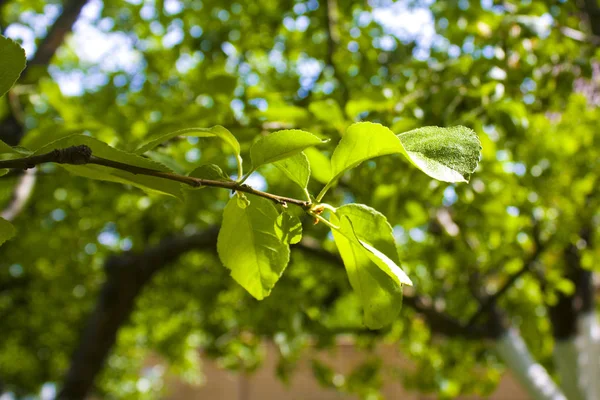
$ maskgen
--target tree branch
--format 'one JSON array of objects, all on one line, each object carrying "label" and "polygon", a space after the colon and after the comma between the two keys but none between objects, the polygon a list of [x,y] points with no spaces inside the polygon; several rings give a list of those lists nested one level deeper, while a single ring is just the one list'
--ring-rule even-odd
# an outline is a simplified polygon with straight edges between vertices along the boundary
[{"label": "tree branch", "polygon": [[327,48],[326,63],[333,69],[334,75],[339,84],[341,92],[341,101],[344,109],[348,101],[349,93],[342,75],[338,69],[335,62],[335,54],[339,46],[340,41],[339,22],[339,9],[337,0],[326,0],[326,5],[325,10],[327,22],[326,26],[327,36]]},{"label": "tree branch", "polygon": [[72,357],[71,363],[58,399],[83,399],[91,392],[96,376],[104,366],[105,361],[116,341],[118,329],[126,323],[134,308],[137,296],[151,279],[153,275],[174,261],[187,251],[215,247],[218,228],[210,228],[200,233],[185,237],[168,238],[140,253],[129,252],[109,258],[105,264],[107,278],[101,290],[95,309],[92,313],[82,334],[77,348]]},{"label": "tree branch", "polygon": [[39,155],[16,159],[0,160],[0,168],[7,168],[28,169],[40,164],[52,162],[56,163],[77,165],[90,164],[100,165],[126,171],[135,174],[152,176],[179,182],[194,187],[199,187],[203,186],[223,188],[229,190],[242,192],[262,197],[268,199],[284,206],[291,204],[298,206],[307,211],[311,208],[312,204],[310,201],[301,200],[273,194],[257,190],[245,184],[234,181],[220,181],[198,178],[150,169],[131,165],[115,161],[93,156],[92,151],[87,145],[80,145],[62,149],[56,149],[50,152]]},{"label": "tree branch", "polygon": [[88,0],[71,0],[64,4],[62,13],[56,20],[45,37],[39,45],[33,58],[29,61],[25,72],[32,66],[45,66],[49,65],[52,58],[55,54],[57,50],[63,43],[67,34],[70,33],[82,10]]},{"label": "tree branch", "polygon": [[33,191],[37,178],[35,169],[31,169],[26,171],[23,175],[19,177],[19,180],[14,189],[12,197],[7,206],[0,212],[0,217],[12,222],[16,217],[23,210]]},{"label": "tree branch", "polygon": [[[498,329],[493,324],[470,327],[462,323],[453,317],[438,310],[433,307],[432,302],[425,297],[414,294],[409,294],[409,290],[405,290],[403,301],[404,304],[421,314],[430,328],[434,333],[449,337],[461,337],[467,339],[482,339],[486,338],[493,339],[498,336]],[[330,252],[321,248],[316,240],[309,238],[303,238],[301,242],[293,247],[312,254],[330,263],[339,265],[343,267],[343,263],[339,255]]]},{"label": "tree branch", "polygon": [[526,273],[530,271],[539,258],[546,246],[540,242],[539,226],[537,222],[534,222],[533,231],[533,235],[535,244],[535,248],[534,252],[530,254],[520,270],[510,276],[502,287],[492,295],[481,299],[478,309],[468,321],[467,326],[473,326],[481,316],[492,309],[500,298],[514,285],[516,281]]},{"label": "tree branch", "polygon": [[600,36],[600,9],[598,6],[597,0],[584,0],[582,9],[587,15],[591,31],[596,36]]},{"label": "tree branch", "polygon": [[[22,81],[28,80],[29,83],[36,83],[42,75],[29,76],[28,72],[32,66],[44,67],[48,66],[57,49],[62,45],[67,34],[71,31],[83,8],[88,0],[70,0],[63,7],[63,11],[49,30],[47,35],[38,46],[36,52],[28,63],[25,70],[22,74]],[[24,129],[15,116],[11,113],[0,122],[0,139],[6,143],[13,146],[19,144],[24,134]]]}]

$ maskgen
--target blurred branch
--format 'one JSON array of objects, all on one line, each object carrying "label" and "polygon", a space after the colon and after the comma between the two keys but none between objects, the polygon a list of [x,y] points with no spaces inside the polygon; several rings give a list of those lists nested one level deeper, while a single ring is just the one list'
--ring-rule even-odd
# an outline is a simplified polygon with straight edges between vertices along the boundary
[{"label": "blurred branch", "polygon": [[[218,234],[218,227],[211,227],[202,232],[188,236],[167,238],[156,245],[141,252],[127,252],[117,256],[110,257],[105,264],[106,280],[100,292],[97,303],[83,331],[77,348],[73,355],[70,367],[58,398],[63,399],[83,399],[92,390],[95,378],[102,368],[111,350],[116,342],[117,333],[120,327],[127,322],[134,308],[137,296],[150,281],[153,275],[175,261],[186,252],[202,249],[214,249]],[[466,326],[456,319],[435,309],[426,298],[406,293],[404,303],[422,315],[433,332],[447,336],[473,339],[494,338],[498,337],[498,325],[491,324],[474,327]],[[318,241],[307,237],[293,247],[302,251],[308,252],[328,262],[342,266],[342,262],[339,256],[321,248]]]},{"label": "blurred branch", "polygon": [[[594,299],[593,278],[592,271],[582,267],[581,262],[581,254],[576,244],[570,243],[564,250],[563,255],[566,271],[566,278],[573,283],[575,291],[569,294],[558,292],[558,301],[554,304],[548,307],[549,316],[552,326],[554,337],[559,340],[566,340],[577,334],[577,319],[581,313],[589,312],[594,309]],[[580,231],[580,239],[588,243],[590,242],[592,230],[586,226]]]},{"label": "blurred branch", "polygon": [[95,309],[92,313],[81,336],[79,344],[72,357],[71,364],[58,398],[63,399],[83,399],[92,390],[95,378],[104,365],[105,361],[116,341],[118,329],[126,323],[134,308],[136,298],[155,273],[177,260],[181,255],[189,251],[215,247],[218,229],[210,228],[202,232],[184,237],[167,238],[154,247],[150,247],[142,252],[129,252],[109,258],[105,263],[106,281],[101,289]]},{"label": "blurred branch", "polygon": [[327,33],[327,51],[326,62],[333,70],[335,78],[338,82],[341,93],[341,101],[342,109],[345,110],[345,107],[349,99],[349,92],[344,79],[335,62],[335,56],[340,44],[339,17],[339,9],[337,0],[327,0],[325,10],[327,21],[326,27]]},{"label": "blurred branch", "polygon": [[28,170],[20,177],[18,182],[13,190],[12,198],[6,207],[0,212],[0,216],[6,220],[11,221],[15,219],[18,214],[23,210],[33,191],[37,178],[35,169]]},{"label": "blurred branch", "polygon": [[46,36],[39,45],[32,59],[28,62],[26,71],[32,66],[48,66],[53,56],[64,41],[67,34],[70,33],[82,10],[89,0],[70,0],[64,4],[62,13],[56,20],[48,32]]},{"label": "blurred branch", "polygon": [[533,234],[535,245],[535,250],[529,256],[520,270],[510,276],[502,287],[497,292],[490,296],[480,300],[480,304],[478,309],[468,321],[467,326],[472,327],[480,317],[491,310],[502,296],[513,286],[516,281],[526,273],[530,271],[539,258],[539,257],[546,247],[540,242],[539,226],[538,222],[534,222],[533,230]]},{"label": "blurred branch", "polygon": [[[63,11],[50,28],[47,35],[38,46],[36,52],[27,64],[26,68],[22,75],[21,81],[27,80],[30,83],[35,83],[40,79],[41,75],[29,76],[28,72],[32,66],[47,67],[57,50],[62,44],[67,34],[71,31],[83,8],[88,0],[70,0],[65,3],[63,7]],[[10,145],[17,145],[21,140],[24,134],[24,129],[17,116],[11,113],[0,122],[0,139]],[[14,110],[14,103],[12,107]]]},{"label": "blurred branch", "polygon": [[[450,337],[460,337],[466,339],[496,338],[498,334],[494,327],[487,325],[472,327],[465,325],[455,318],[436,309],[427,297],[414,294],[413,291],[405,287],[404,294],[403,303],[417,312],[422,315],[430,329],[435,333]],[[340,256],[323,249],[315,239],[304,237],[301,242],[293,247],[302,251],[307,252],[333,264],[344,266]]]},{"label": "blurred branch", "polygon": [[582,9],[587,15],[591,31],[595,36],[600,37],[600,8],[598,5],[597,0],[583,0],[583,5]]}]

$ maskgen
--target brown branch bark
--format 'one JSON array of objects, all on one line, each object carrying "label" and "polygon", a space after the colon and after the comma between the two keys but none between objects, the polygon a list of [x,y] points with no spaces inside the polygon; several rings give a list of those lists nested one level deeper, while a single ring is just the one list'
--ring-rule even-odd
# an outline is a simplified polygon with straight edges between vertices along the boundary
[{"label": "brown branch bark", "polygon": [[345,110],[345,107],[349,99],[349,92],[344,79],[335,62],[335,55],[338,50],[340,41],[339,18],[339,9],[337,0],[326,0],[326,5],[325,9],[327,24],[326,23],[327,39],[327,47],[326,62],[333,70],[334,76],[338,82],[340,88],[342,109]]},{"label": "brown branch bark", "polygon": [[[484,324],[480,325],[468,326],[457,319],[441,311],[436,309],[426,297],[415,294],[405,290],[405,294],[403,300],[403,304],[413,309],[423,317],[429,327],[434,333],[448,337],[461,337],[467,339],[492,339],[497,338],[504,329],[502,322]],[[305,238],[293,248],[308,252],[330,263],[339,265],[343,268],[343,263],[339,255],[332,253],[321,248],[317,241]],[[489,312],[488,318],[493,322],[498,322],[497,315],[492,313],[497,311],[493,307]],[[493,319],[489,316],[493,314]],[[497,327],[502,324],[501,328]]]},{"label": "brown branch bark", "polygon": [[295,205],[309,212],[312,206],[312,202],[278,195],[257,190],[241,182],[229,180],[220,181],[198,178],[150,169],[94,156],[91,149],[85,145],[79,145],[60,149],[56,149],[44,154],[15,159],[4,160],[0,160],[0,168],[5,168],[28,169],[40,164],[49,163],[71,164],[75,165],[88,164],[96,164],[129,172],[133,174],[146,175],[178,182],[194,187],[199,187],[203,186],[223,188],[228,190],[242,192],[262,197],[284,206],[291,204]]},{"label": "brown branch bark", "polygon": [[[581,264],[581,256],[579,250],[574,244],[570,244],[564,251],[563,255],[566,271],[566,278],[570,280],[574,285],[575,289],[574,293],[569,295],[562,293],[558,293],[558,302],[548,307],[549,317],[552,325],[553,335],[557,340],[567,340],[573,337],[577,334],[577,317],[582,313],[591,311],[594,307],[594,292],[592,276],[592,271],[583,268]],[[579,236],[588,243],[592,235],[590,229],[584,228]]]},{"label": "brown branch bark", "polygon": [[20,176],[16,185],[13,190],[12,197],[5,209],[0,212],[0,217],[1,217],[8,221],[13,221],[21,212],[23,210],[31,195],[37,179],[35,168],[27,171],[24,174]]},{"label": "brown branch bark", "polygon": [[[31,66],[47,67],[57,50],[62,44],[67,34],[72,31],[74,25],[87,1],[88,0],[70,0],[64,4],[62,13],[56,20],[50,29],[46,37],[40,43],[34,55],[28,63],[26,68],[22,75],[22,80],[28,80],[29,83],[35,83],[39,80],[40,74],[34,77],[27,74]],[[18,145],[22,138],[25,132],[23,127],[14,115],[10,114],[0,122],[0,139],[10,145]]]},{"label": "brown branch bark", "polygon": [[52,58],[55,54],[57,50],[63,43],[67,34],[70,33],[82,10],[89,0],[71,0],[66,2],[63,7],[63,11],[53,24],[48,33],[39,45],[34,56],[28,64],[25,73],[32,66],[48,66]]},{"label": "brown branch bark", "polygon": [[[58,398],[63,399],[81,399],[92,391],[95,378],[102,368],[115,342],[119,328],[126,323],[134,308],[136,298],[156,272],[160,271],[185,253],[192,250],[213,248],[216,244],[218,228],[214,227],[195,235],[165,239],[159,244],[140,253],[131,252],[109,258],[105,265],[107,279],[101,290],[95,309],[92,313],[83,332],[77,349],[72,358],[71,364]],[[450,337],[461,337],[467,339],[497,338],[499,324],[490,323],[469,328],[456,319],[435,309],[422,296],[405,296],[404,303],[421,314],[434,333]],[[306,238],[293,247],[317,256],[327,262],[342,265],[340,257],[321,248],[317,241]],[[494,316],[490,321],[499,321]]]},{"label": "brown branch bark", "polygon": [[77,349],[72,357],[71,364],[58,398],[63,399],[83,399],[91,392],[95,378],[104,365],[106,359],[115,343],[119,328],[126,323],[134,308],[136,299],[138,295],[154,274],[167,266],[183,254],[194,249],[211,248],[215,246],[218,229],[212,228],[192,236],[165,239],[157,245],[139,253],[130,252],[108,259],[105,265],[106,281],[101,290],[95,309],[92,313],[83,332]]},{"label": "brown branch bark", "polygon": [[592,34],[600,38],[600,8],[598,5],[597,0],[584,0],[582,9],[586,13]]}]

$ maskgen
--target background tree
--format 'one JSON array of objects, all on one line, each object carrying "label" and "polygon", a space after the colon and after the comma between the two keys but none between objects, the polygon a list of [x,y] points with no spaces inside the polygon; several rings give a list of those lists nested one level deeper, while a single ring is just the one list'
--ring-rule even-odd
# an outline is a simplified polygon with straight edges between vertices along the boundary
[{"label": "background tree", "polygon": [[[357,120],[380,122],[398,133],[426,125],[468,125],[475,130],[483,143],[483,159],[469,186],[439,183],[391,157],[366,163],[349,174],[327,196],[328,203],[362,202],[382,211],[392,223],[403,266],[415,284],[413,292],[405,291],[403,311],[391,327],[375,332],[364,329],[359,302],[351,290],[326,228],[319,225],[292,252],[292,263],[270,296],[259,304],[230,278],[215,254],[215,231],[229,194],[209,189],[190,192],[187,202],[118,185],[77,178],[50,164],[24,174],[12,171],[1,177],[2,216],[14,222],[19,235],[0,249],[0,314],[4,333],[0,339],[0,378],[4,390],[22,394],[35,392],[43,382],[55,382],[69,398],[93,391],[129,398],[158,396],[164,376],[148,376],[151,391],[137,388],[141,365],[151,351],[166,357],[171,371],[191,380],[197,377],[196,350],[202,348],[231,368],[251,372],[260,362],[260,340],[274,338],[281,351],[280,376],[289,377],[295,360],[312,337],[322,346],[333,345],[336,333],[353,333],[359,343],[393,340],[419,366],[404,383],[448,398],[464,393],[489,393],[499,378],[502,364],[513,370],[535,398],[596,399],[599,356],[598,346],[593,279],[598,250],[593,237],[598,228],[598,118],[597,9],[592,1],[574,2],[469,1],[449,2],[270,1],[234,2],[91,2],[0,1],[2,34],[23,40],[30,65],[16,87],[0,101],[0,140],[34,149],[75,132],[85,132],[120,149],[132,150],[151,135],[194,126],[225,125],[241,142],[244,155],[258,135],[281,128],[299,128],[332,138],[331,144],[306,152],[314,169],[310,192],[317,192],[327,180],[327,158],[348,125]],[[168,146],[154,148],[148,156],[182,173],[205,163],[219,164],[227,173],[236,174],[235,157],[223,160],[224,146],[215,140],[174,138]],[[266,166],[250,179],[253,185],[266,185],[273,193],[302,193],[276,169]],[[377,373],[351,375],[340,389],[365,395],[377,391]],[[325,366],[314,363],[321,383],[334,386]],[[533,366],[541,380],[526,374]]]}]

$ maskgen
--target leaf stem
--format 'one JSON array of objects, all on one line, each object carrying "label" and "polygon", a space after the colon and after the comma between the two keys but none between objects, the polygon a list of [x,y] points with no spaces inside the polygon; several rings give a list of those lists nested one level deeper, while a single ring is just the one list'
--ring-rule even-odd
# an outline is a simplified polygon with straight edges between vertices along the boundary
[{"label": "leaf stem", "polygon": [[155,170],[97,157],[92,155],[92,151],[87,145],[81,145],[60,149],[56,149],[48,153],[18,159],[0,160],[0,169],[4,168],[17,169],[28,169],[40,164],[53,162],[56,163],[77,165],[94,164],[121,170],[135,174],[152,176],[182,183],[194,187],[199,187],[203,186],[223,188],[234,191],[242,192],[262,197],[270,200],[282,205],[292,204],[302,208],[306,211],[310,210],[312,205],[311,201],[307,201],[291,198],[257,190],[242,182],[230,181],[219,181],[192,177],[169,172]]},{"label": "leaf stem", "polygon": [[236,181],[240,184],[243,184],[249,177],[252,173],[256,171],[255,167],[254,169],[253,167],[251,170],[247,172],[245,176],[239,175],[238,176],[238,180]]},{"label": "leaf stem", "polygon": [[236,155],[237,166],[238,172],[238,177],[242,177],[243,175],[243,170],[242,163],[243,161],[240,155],[238,155],[240,154]]},{"label": "leaf stem", "polygon": [[308,211],[308,214],[312,216],[318,220],[318,221],[322,222],[330,228],[335,230],[339,230],[341,228],[340,227],[335,225],[328,220],[322,216],[318,214],[311,211]]},{"label": "leaf stem", "polygon": [[320,202],[327,192],[332,186],[335,182],[334,178],[333,180],[332,178],[319,193],[316,198],[316,202]]},{"label": "leaf stem", "polygon": [[311,202],[312,200],[309,192],[307,188],[305,186],[304,191],[304,192],[308,201]]}]

